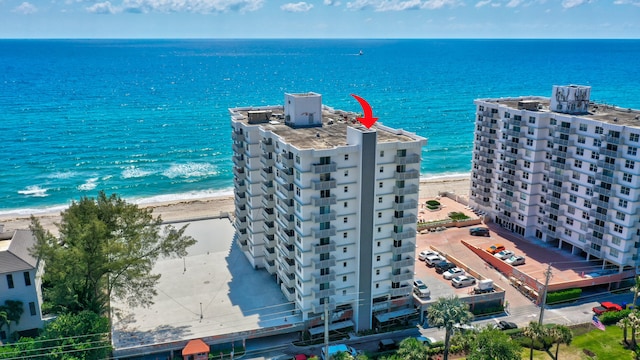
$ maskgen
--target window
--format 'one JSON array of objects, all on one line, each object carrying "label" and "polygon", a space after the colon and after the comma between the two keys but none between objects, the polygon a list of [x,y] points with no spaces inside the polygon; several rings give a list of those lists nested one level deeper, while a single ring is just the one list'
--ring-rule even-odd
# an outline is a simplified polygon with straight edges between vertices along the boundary
[{"label": "window", "polygon": [[23,273],[25,284],[25,286],[31,286],[30,272],[25,272]]},{"label": "window", "polygon": [[569,194],[569,202],[576,203],[577,199],[576,195],[571,194],[570,196]]},{"label": "window", "polygon": [[583,123],[579,124],[579,130],[582,131],[587,131],[587,125],[585,124],[581,124]]},{"label": "window", "polygon": [[581,144],[585,144],[586,143],[586,139],[585,136],[578,136],[577,141],[577,142]]},{"label": "window", "polygon": [[381,259],[381,256],[379,255],[376,256],[376,260],[378,263]]},{"label": "window", "polygon": [[616,219],[624,221],[626,217],[626,215],[624,213],[620,212],[616,212]]},{"label": "window", "polygon": [[634,161],[630,160],[625,160],[625,168],[632,169],[634,169],[635,163]]},{"label": "window", "polygon": [[382,165],[379,169],[379,172],[382,173],[384,172],[384,168]]},{"label": "window", "polygon": [[589,170],[593,172],[597,172],[597,166],[595,164],[591,163],[590,162]]},{"label": "window", "polygon": [[566,219],[566,224],[570,226],[573,226],[574,222],[574,220],[570,218]]},{"label": "window", "polygon": [[30,314],[31,316],[35,316],[37,314],[36,311],[35,302],[29,302],[29,306]]},{"label": "window", "polygon": [[568,229],[565,229],[564,232],[565,235],[569,237],[571,237],[572,233],[572,231]]},{"label": "window", "polygon": [[591,176],[588,176],[587,181],[590,184],[595,184],[595,178]]},{"label": "window", "polygon": [[620,189],[621,194],[625,195],[629,195],[630,193],[630,189],[629,187],[621,186],[621,191]]},{"label": "window", "polygon": [[619,251],[615,249],[611,248],[609,250],[610,255],[615,258],[617,258],[619,255]]},{"label": "window", "polygon": [[344,232],[343,234],[343,238],[347,238],[347,232]]},{"label": "window", "polygon": [[603,134],[603,128],[599,126],[596,126],[595,129],[595,133],[598,134]]},{"label": "window", "polygon": [[12,274],[7,274],[6,277],[9,290],[10,289],[14,288],[14,283]]},{"label": "window", "polygon": [[376,275],[380,275],[380,270],[378,269],[376,269]]},{"label": "window", "polygon": [[623,208],[627,208],[628,204],[627,200],[619,199],[618,203],[618,207],[619,206]]},{"label": "window", "polygon": [[344,176],[347,177],[349,173],[348,170],[345,170],[344,172]]},{"label": "window", "polygon": [[347,262],[343,262],[343,267],[347,267]]},{"label": "window", "polygon": [[343,276],[342,279],[343,282],[346,282],[347,280],[347,276]]},{"label": "window", "polygon": [[528,188],[528,184],[526,183],[521,183],[521,187],[523,190],[527,190]]},{"label": "window", "polygon": [[638,142],[640,138],[640,135],[637,133],[631,133],[629,136],[629,140],[633,142]]},{"label": "window", "polygon": [[635,147],[629,147],[627,150],[627,154],[629,155],[636,156],[637,154],[637,148]]},{"label": "window", "polygon": [[349,160],[349,154],[345,154],[344,156],[344,160],[346,161]]},{"label": "window", "polygon": [[348,202],[345,201],[343,204],[343,207],[346,208],[348,207]]},{"label": "window", "polygon": [[383,182],[379,182],[379,188],[383,188]]},{"label": "window", "polygon": [[633,177],[632,175],[627,173],[623,173],[623,181],[630,182],[631,182]]},{"label": "window", "polygon": [[375,286],[377,290],[379,287],[379,283],[376,283]]},{"label": "window", "polygon": [[601,140],[599,139],[593,139],[593,146],[598,147],[602,146],[601,145]]},{"label": "window", "polygon": [[584,149],[579,147],[576,150],[576,155],[583,156],[584,154]]},{"label": "window", "polygon": [[577,184],[573,183],[571,185],[571,190],[577,192],[579,191],[579,186]]},{"label": "window", "polygon": [[586,188],[585,190],[585,194],[588,196],[593,196],[593,190],[590,188]]},{"label": "window", "polygon": [[553,118],[551,118],[550,121],[550,125],[557,125],[557,120]]},{"label": "window", "polygon": [[574,160],[574,166],[577,168],[581,168],[582,166],[582,160]]},{"label": "window", "polygon": [[522,177],[525,179],[529,179],[529,173],[525,172],[523,172]]},{"label": "window", "polygon": [[614,231],[618,233],[622,233],[623,231],[623,227],[621,225],[617,224],[615,224],[614,227]]},{"label": "window", "polygon": [[380,157],[384,157],[384,151],[380,151]]},{"label": "window", "polygon": [[346,217],[343,218],[343,223],[347,223],[348,222],[348,218]]},{"label": "window", "polygon": [[380,212],[378,212],[378,218],[381,218],[382,217],[382,213]]},{"label": "window", "polygon": [[381,227],[378,227],[377,230],[378,233],[382,232],[381,231]]},{"label": "window", "polygon": [[524,167],[526,168],[530,168],[531,166],[531,162],[526,160],[524,162]]},{"label": "window", "polygon": [[348,186],[344,186],[344,192],[347,193],[348,191]]},{"label": "window", "polygon": [[381,242],[379,240],[377,243],[377,247],[380,247],[381,246]]},{"label": "window", "polygon": [[[571,214],[575,214],[575,208],[571,206],[569,206],[567,210],[568,213]],[[573,219],[572,222],[573,224]]]},{"label": "window", "polygon": [[378,203],[382,203],[383,202],[383,198],[382,197],[378,197]]},{"label": "window", "polygon": [[533,124],[535,124],[536,120],[536,118],[532,116],[530,116],[528,120],[528,123]]},{"label": "window", "polygon": [[526,145],[529,146],[533,146],[533,140],[531,139],[527,139],[526,141]]}]

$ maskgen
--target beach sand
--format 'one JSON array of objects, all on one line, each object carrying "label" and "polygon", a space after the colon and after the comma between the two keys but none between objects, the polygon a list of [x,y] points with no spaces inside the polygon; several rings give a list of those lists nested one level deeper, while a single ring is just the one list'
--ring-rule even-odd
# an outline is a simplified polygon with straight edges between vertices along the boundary
[{"label": "beach sand", "polygon": [[[192,200],[182,200],[139,205],[144,208],[152,207],[154,216],[160,216],[166,222],[184,221],[215,217],[225,212],[233,214],[234,210],[234,200],[232,195],[213,197]],[[470,187],[470,176],[463,176],[459,177],[447,177],[424,180],[420,181],[419,195],[420,199],[432,198],[438,196],[440,192],[451,192],[464,198],[468,198]],[[30,216],[7,216],[0,216],[0,224],[4,224],[5,231],[29,228],[30,222]],[[60,212],[35,214],[45,229],[57,233],[56,223],[60,222]]]}]

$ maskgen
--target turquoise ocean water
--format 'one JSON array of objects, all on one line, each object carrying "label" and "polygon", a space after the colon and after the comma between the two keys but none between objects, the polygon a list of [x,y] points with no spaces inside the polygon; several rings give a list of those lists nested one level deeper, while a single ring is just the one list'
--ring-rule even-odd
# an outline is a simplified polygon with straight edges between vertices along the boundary
[{"label": "turquoise ocean water", "polygon": [[470,169],[475,98],[532,95],[550,96],[552,85],[579,84],[592,86],[592,100],[640,109],[640,40],[0,40],[0,137],[0,214],[39,212],[59,208],[84,195],[95,196],[100,189],[137,202],[184,199],[229,192],[232,185],[229,107],[282,104],[284,92],[321,92],[324,104],[340,109],[362,111],[350,93],[366,98],[383,124],[412,131],[430,139],[423,152],[422,176],[426,178],[468,173]]}]

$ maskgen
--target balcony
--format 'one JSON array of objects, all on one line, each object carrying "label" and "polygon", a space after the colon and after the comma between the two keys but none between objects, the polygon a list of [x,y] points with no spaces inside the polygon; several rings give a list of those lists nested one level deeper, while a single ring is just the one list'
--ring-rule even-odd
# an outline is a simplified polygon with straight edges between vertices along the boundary
[{"label": "balcony", "polygon": [[265,268],[269,274],[274,274],[276,271],[275,261],[273,260],[269,261],[265,261],[264,264]]},{"label": "balcony", "polygon": [[245,166],[246,162],[243,155],[234,155],[232,158],[233,162],[236,167],[241,167],[241,168]]},{"label": "balcony", "polygon": [[283,258],[294,259],[295,255],[295,253],[294,246],[292,245],[284,246],[282,245],[278,247],[278,248]]},{"label": "balcony", "polygon": [[281,289],[283,293],[289,302],[291,302],[295,301],[295,287],[287,287],[284,283],[282,284],[281,285]]},{"label": "balcony", "polygon": [[288,274],[292,274],[295,273],[295,262],[294,260],[286,259],[279,259],[279,264],[284,272]]},{"label": "balcony", "polygon": [[317,284],[325,283],[335,281],[335,274],[332,269],[329,273],[330,274],[323,275],[315,274],[311,274],[314,279],[314,283]]},{"label": "balcony", "polygon": [[413,273],[411,272],[407,272],[400,274],[391,276],[391,282],[399,282],[411,280],[413,279]]},{"label": "balcony", "polygon": [[247,240],[240,240],[239,243],[242,251],[249,251],[250,249],[250,248],[249,244]]},{"label": "balcony", "polygon": [[574,134],[576,133],[576,129],[574,128],[558,126],[555,130],[562,134]]},{"label": "balcony", "polygon": [[394,186],[394,194],[400,196],[417,194],[418,192],[418,186],[414,185],[410,185],[405,187],[401,188]]},{"label": "balcony", "polygon": [[391,248],[392,254],[395,256],[400,255],[406,253],[411,253],[415,252],[415,244],[412,242],[407,241],[403,241],[403,245],[399,247],[395,247],[395,246]]},{"label": "balcony", "polygon": [[605,148],[601,148],[599,151],[600,155],[607,157],[607,156],[613,158],[617,158],[621,157],[619,151],[611,150]]},{"label": "balcony", "polygon": [[263,208],[263,210],[262,214],[265,221],[273,222],[274,221],[276,216],[274,211],[273,208]]},{"label": "balcony", "polygon": [[613,176],[608,174],[602,173],[596,173],[595,175],[595,179],[600,181],[604,181],[609,183],[613,183]]},{"label": "balcony", "polygon": [[412,215],[405,215],[407,216],[399,217],[399,218],[394,216],[392,219],[393,224],[398,226],[401,225],[412,224],[416,224],[417,221],[416,216]]},{"label": "balcony", "polygon": [[262,182],[261,189],[263,193],[268,194],[272,194],[274,189],[273,183],[272,179],[271,181],[266,181]]},{"label": "balcony", "polygon": [[337,168],[337,164],[334,162],[329,163],[331,164],[313,164],[312,167],[313,172],[316,174],[326,173],[335,172]]},{"label": "balcony", "polygon": [[402,286],[404,287],[390,289],[390,293],[389,291],[391,297],[408,296],[412,291],[412,287],[408,286]]},{"label": "balcony", "polygon": [[594,186],[593,189],[594,193],[595,193],[607,196],[611,196],[612,192],[610,189],[607,189],[601,186]]},{"label": "balcony", "polygon": [[615,144],[619,145],[622,142],[621,137],[616,137],[608,135],[602,135],[601,140],[606,141],[606,142],[611,144]]},{"label": "balcony", "polygon": [[236,218],[246,217],[248,212],[246,206],[237,206],[235,209],[235,214]]},{"label": "balcony", "polygon": [[294,161],[293,157],[290,158],[285,155],[281,154],[277,156],[279,157],[278,158],[279,162],[286,167],[291,168],[294,166]]},{"label": "balcony", "polygon": [[246,176],[245,169],[242,167],[234,167],[233,170],[233,172],[237,179],[241,180],[246,178]]},{"label": "balcony", "polygon": [[275,249],[271,248],[264,248],[264,249],[263,253],[266,260],[269,261],[275,261],[276,259],[276,254]]},{"label": "balcony", "polygon": [[237,154],[241,154],[244,153],[244,147],[242,145],[234,143],[232,146],[233,152]]},{"label": "balcony", "polygon": [[560,169],[566,169],[568,168],[568,164],[567,163],[563,163],[558,161],[551,161],[551,166]]},{"label": "balcony", "polygon": [[314,197],[312,198],[314,207],[315,206],[320,206],[335,205],[336,203],[336,196],[334,195],[330,195],[332,196],[322,198],[320,197]]},{"label": "balcony", "polygon": [[274,173],[272,169],[273,168],[262,168],[260,172],[260,173],[262,177],[265,181],[270,181],[274,179]]},{"label": "balcony", "polygon": [[289,201],[293,201],[289,199],[283,199],[280,196],[278,201],[276,201],[276,208],[284,215],[292,215],[294,209],[293,205],[289,205]]},{"label": "balcony", "polygon": [[412,258],[405,258],[407,259],[397,260],[392,260],[391,263],[392,269],[399,269],[405,267],[413,266],[415,262],[416,261]]},{"label": "balcony", "polygon": [[334,300],[330,300],[330,301],[323,304],[316,303],[312,303],[312,312],[318,314],[324,313],[326,311],[324,310],[331,311],[332,311],[336,309],[336,304]]},{"label": "balcony", "polygon": [[567,176],[569,175],[565,175],[560,172],[550,172],[548,176],[549,176],[550,179],[561,181],[567,181],[569,177]]},{"label": "balcony", "polygon": [[327,229],[323,229],[313,228],[312,231],[313,234],[316,239],[328,237],[335,236],[336,232],[336,227],[334,226],[329,226],[331,227]]},{"label": "balcony", "polygon": [[280,238],[283,244],[290,245],[294,244],[295,240],[295,235],[293,230],[282,230],[282,229],[277,233]]},{"label": "balcony", "polygon": [[548,184],[547,185],[547,189],[554,192],[561,193],[563,192],[561,186],[558,186],[550,183]]},{"label": "balcony", "polygon": [[270,138],[268,141],[262,140],[261,143],[261,148],[263,152],[273,152],[274,150],[274,145]]},{"label": "balcony", "polygon": [[312,213],[312,217],[314,222],[317,223],[331,221],[336,219],[336,211],[332,210],[328,213],[322,214],[315,212]]},{"label": "balcony", "polygon": [[596,197],[592,199],[592,205],[606,209],[610,208],[609,207],[609,202],[606,202],[601,200],[597,197]]},{"label": "balcony", "polygon": [[315,298],[323,298],[330,297],[335,295],[335,288],[333,287],[328,288],[330,289],[324,289],[322,290],[314,288],[312,290],[312,294],[313,292]]},{"label": "balcony", "polygon": [[275,165],[275,160],[272,153],[263,153],[260,157],[260,161],[263,165],[265,167],[270,167],[274,165]]},{"label": "balcony", "polygon": [[331,268],[335,266],[336,260],[335,262],[335,257],[331,256],[329,259],[323,260],[315,259],[311,259],[314,264],[314,268],[317,270],[324,268]]},{"label": "balcony", "polygon": [[317,180],[312,180],[313,185],[313,189],[317,191],[318,190],[323,190],[332,189],[336,188],[336,182],[335,178],[330,180],[323,181]]},{"label": "balcony", "polygon": [[319,254],[332,252],[336,250],[336,244],[334,241],[330,241],[330,243],[325,245],[316,245],[312,248],[314,248],[314,254]]},{"label": "balcony", "polygon": [[408,164],[412,164],[419,163],[420,161],[420,156],[417,154],[408,154],[405,156],[396,156],[394,161],[398,164],[403,164],[401,165]]},{"label": "balcony", "polygon": [[295,286],[295,274],[283,274],[279,276],[280,279],[285,286],[289,288],[294,288]]},{"label": "balcony", "polygon": [[294,226],[294,219],[292,215],[285,216],[281,214],[276,218],[276,220],[281,228],[288,229],[292,229]]},{"label": "balcony", "polygon": [[292,198],[293,196],[293,186],[294,185],[290,184],[285,185],[278,183],[277,188],[278,194],[280,198],[285,199]]},{"label": "balcony", "polygon": [[238,181],[234,183],[234,187],[236,192],[238,193],[242,193],[246,191],[247,189],[246,183],[243,179],[242,181]]},{"label": "balcony", "polygon": [[611,163],[607,162],[604,160],[598,160],[597,162],[597,166],[600,168],[606,169],[607,170],[614,171],[616,170],[616,166],[615,163]]},{"label": "balcony", "polygon": [[405,171],[396,171],[395,173],[395,177],[397,180],[401,180],[416,179],[420,177],[419,171],[415,170],[409,170]]},{"label": "balcony", "polygon": [[416,210],[418,206],[417,202],[414,200],[409,200],[411,201],[406,201],[402,203],[398,203],[394,202],[393,205],[393,209],[396,211],[412,210]]},{"label": "balcony", "polygon": [[264,206],[265,207],[269,208],[273,208],[275,206],[275,202],[273,196],[274,195],[267,195],[262,197],[262,201],[261,201]]},{"label": "balcony", "polygon": [[238,131],[232,131],[232,137],[231,135],[233,141],[245,141],[245,137],[244,134]]},{"label": "balcony", "polygon": [[293,183],[293,171],[291,170],[280,170],[278,173],[278,182],[282,184],[289,184]]},{"label": "balcony", "polygon": [[406,228],[408,229],[400,233],[393,232],[391,237],[395,240],[401,240],[414,238],[416,235],[416,230],[411,228]]},{"label": "balcony", "polygon": [[265,235],[274,235],[275,233],[274,223],[271,221],[267,221],[263,223],[263,229],[265,233]]}]

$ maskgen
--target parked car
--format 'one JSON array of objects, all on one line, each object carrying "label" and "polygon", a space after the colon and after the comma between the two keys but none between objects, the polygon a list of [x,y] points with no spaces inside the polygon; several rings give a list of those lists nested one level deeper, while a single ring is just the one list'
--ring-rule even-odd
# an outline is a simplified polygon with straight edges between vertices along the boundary
[{"label": "parked car", "polygon": [[443,273],[443,278],[447,280],[451,280],[453,278],[458,276],[465,275],[465,271],[463,269],[457,267],[450,269]]},{"label": "parked car", "polygon": [[454,277],[451,281],[452,286],[459,288],[468,286],[473,285],[476,283],[476,279],[473,277],[466,275],[462,275],[460,276]]},{"label": "parked car", "polygon": [[622,309],[621,305],[616,304],[611,302],[601,302],[599,306],[592,308],[593,312],[597,315],[601,315],[602,313],[614,311],[621,311]]},{"label": "parked car", "polygon": [[430,255],[425,258],[425,262],[426,266],[430,267],[434,267],[436,263],[446,260],[444,257],[439,254],[434,254],[436,255]]},{"label": "parked car", "polygon": [[513,251],[509,250],[503,250],[499,252],[495,254],[494,253],[494,257],[504,260],[505,260],[516,254]]},{"label": "parked car", "polygon": [[437,341],[435,339],[431,337],[421,336],[417,336],[416,339],[417,340],[424,345],[428,347],[429,347],[434,343]]},{"label": "parked car", "polygon": [[497,327],[498,329],[503,330],[516,329],[518,328],[516,324],[515,323],[502,320],[498,322]]},{"label": "parked car", "polygon": [[521,256],[514,255],[504,261],[508,264],[514,266],[522,265],[525,264],[525,258],[522,256]]},{"label": "parked car", "polygon": [[501,244],[494,244],[492,245],[485,250],[493,255],[494,255],[499,252],[505,250],[505,247]]},{"label": "parked car", "polygon": [[480,227],[474,227],[469,230],[470,235],[475,236],[482,236],[489,237],[490,235],[489,229],[488,228]]},{"label": "parked car", "polygon": [[414,282],[414,293],[419,297],[429,297],[430,295],[430,290],[427,286],[423,281],[419,279],[415,279]]},{"label": "parked car", "polygon": [[398,348],[398,345],[394,340],[390,339],[381,339],[378,344],[378,350],[381,351],[385,351],[394,350]]},{"label": "parked car", "polygon": [[457,266],[453,263],[445,260],[446,261],[443,261],[436,263],[434,267],[436,272],[436,273],[441,274]]},{"label": "parked car", "polygon": [[439,255],[439,253],[435,251],[429,249],[425,249],[419,253],[419,257],[418,257],[420,261],[424,261],[426,258],[427,257],[431,255]]}]

